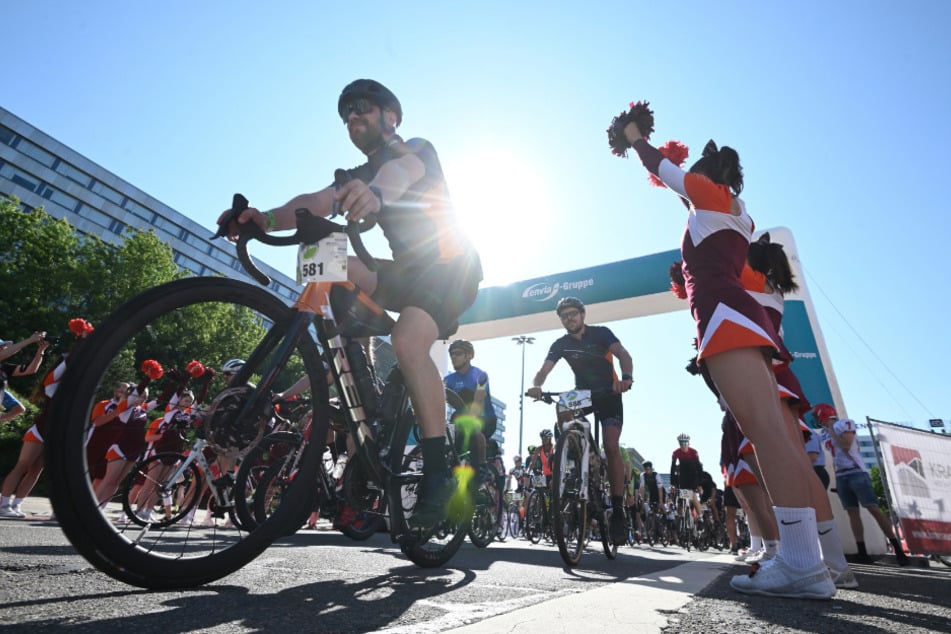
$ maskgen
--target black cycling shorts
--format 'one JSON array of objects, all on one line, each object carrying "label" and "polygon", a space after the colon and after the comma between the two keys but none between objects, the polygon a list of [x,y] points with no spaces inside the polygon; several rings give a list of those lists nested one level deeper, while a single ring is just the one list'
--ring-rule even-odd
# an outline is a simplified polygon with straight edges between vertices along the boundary
[{"label": "black cycling shorts", "polygon": [[430,315],[439,327],[439,339],[449,338],[458,328],[458,317],[474,302],[482,276],[481,265],[477,256],[470,257],[460,256],[448,262],[428,264],[412,263],[408,264],[390,260],[377,260],[377,287],[372,296],[373,300],[384,309],[398,312],[410,306],[418,307]]}]

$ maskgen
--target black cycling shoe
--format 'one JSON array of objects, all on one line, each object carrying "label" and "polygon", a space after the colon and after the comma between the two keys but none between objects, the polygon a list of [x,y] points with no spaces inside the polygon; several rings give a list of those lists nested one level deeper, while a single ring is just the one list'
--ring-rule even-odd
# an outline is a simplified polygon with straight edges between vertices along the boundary
[{"label": "black cycling shoe", "polygon": [[624,545],[627,541],[627,527],[623,513],[617,512],[612,512],[609,522],[610,536],[613,543],[617,545]]},{"label": "black cycling shoe", "polygon": [[418,488],[417,501],[408,522],[410,527],[416,529],[424,529],[431,528],[446,518],[448,514],[448,504],[456,488],[456,480],[448,474],[433,476],[424,476]]}]

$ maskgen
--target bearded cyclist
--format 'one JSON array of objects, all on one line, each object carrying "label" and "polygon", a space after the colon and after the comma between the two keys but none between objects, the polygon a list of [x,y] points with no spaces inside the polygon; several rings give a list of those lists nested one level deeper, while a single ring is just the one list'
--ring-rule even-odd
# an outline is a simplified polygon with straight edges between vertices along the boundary
[{"label": "bearded cyclist", "polygon": [[[534,378],[532,387],[525,393],[536,400],[542,396],[541,387],[557,361],[563,358],[567,361],[575,376],[575,389],[592,390],[593,412],[603,431],[603,445],[607,461],[607,468],[611,489],[611,501],[613,509],[610,522],[611,539],[616,544],[625,544],[627,536],[623,510],[624,496],[624,473],[619,440],[623,423],[622,393],[628,391],[632,385],[633,362],[630,355],[610,329],[605,326],[585,325],[585,306],[577,297],[565,297],[558,301],[556,312],[567,333],[553,343],[542,366]],[[621,373],[620,380],[615,371],[614,358],[619,360]]]},{"label": "bearded cyclist", "polygon": [[[431,143],[418,137],[405,141],[395,132],[404,117],[401,103],[390,90],[375,80],[358,79],[344,87],[336,107],[352,142],[368,161],[347,171],[352,180],[336,188],[333,184],[295,197],[283,205],[264,212],[252,207],[242,212],[229,228],[229,238],[238,238],[238,224],[253,222],[266,232],[294,229],[297,209],[306,209],[315,216],[330,217],[338,207],[350,222],[377,219],[392,250],[393,260],[377,260],[377,271],[372,273],[362,261],[351,256],[347,266],[348,278],[373,298],[382,308],[400,313],[391,334],[392,347],[402,369],[421,431],[420,445],[424,461],[418,501],[409,522],[416,528],[431,527],[443,519],[456,484],[445,459],[445,392],[440,373],[429,352],[437,339],[449,337],[458,328],[458,317],[474,302],[482,276],[480,258],[456,218],[438,155]],[[218,223],[231,218],[227,211]]]}]

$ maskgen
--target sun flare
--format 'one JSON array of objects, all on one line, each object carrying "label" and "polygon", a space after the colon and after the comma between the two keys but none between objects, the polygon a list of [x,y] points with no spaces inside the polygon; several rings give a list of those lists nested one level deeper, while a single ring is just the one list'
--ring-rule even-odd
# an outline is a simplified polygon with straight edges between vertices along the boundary
[{"label": "sun flare", "polygon": [[446,167],[446,173],[451,195],[461,222],[480,253],[485,277],[484,285],[503,284],[538,275],[527,265],[539,258],[543,252],[549,232],[551,203],[546,184],[531,162],[509,151],[484,149],[464,156]]}]

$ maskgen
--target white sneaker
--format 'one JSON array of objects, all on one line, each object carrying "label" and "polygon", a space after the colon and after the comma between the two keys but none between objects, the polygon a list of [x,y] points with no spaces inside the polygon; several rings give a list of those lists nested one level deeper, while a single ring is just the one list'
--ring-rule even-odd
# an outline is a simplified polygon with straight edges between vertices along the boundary
[{"label": "white sneaker", "polygon": [[212,512],[208,511],[200,525],[204,527],[215,527],[215,522]]},{"label": "white sneaker", "polygon": [[11,507],[10,505],[4,505],[0,507],[0,517],[20,517]]},{"label": "white sneaker", "polygon": [[152,514],[152,510],[148,508],[144,508],[136,511],[136,516],[141,520],[147,523],[151,523],[153,521]]},{"label": "white sneaker", "polygon": [[754,564],[749,574],[733,576],[730,584],[733,589],[745,594],[793,598],[830,599],[836,594],[836,587],[833,582],[828,568],[821,562],[808,569],[802,570],[793,568],[778,554],[772,559],[761,564]]},{"label": "white sneaker", "polygon": [[193,507],[181,520],[183,526],[192,526],[194,523],[196,508]]},{"label": "white sneaker", "polygon": [[858,588],[859,584],[853,572],[850,567],[847,567],[843,570],[838,572],[830,568],[829,571],[834,584],[838,588],[853,589]]},{"label": "white sneaker", "polygon": [[16,514],[16,516],[21,518],[26,517],[26,515],[22,510],[21,505],[13,505],[9,508]]},{"label": "white sneaker", "polygon": [[737,553],[734,557],[734,560],[738,562],[746,562],[748,557],[752,555],[755,552],[747,549]]},{"label": "white sneaker", "polygon": [[123,511],[118,517],[115,521],[115,523],[120,524],[128,524],[130,520],[129,520],[127,516]]}]

